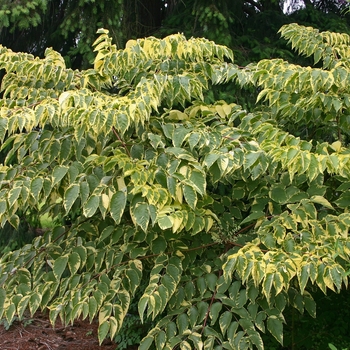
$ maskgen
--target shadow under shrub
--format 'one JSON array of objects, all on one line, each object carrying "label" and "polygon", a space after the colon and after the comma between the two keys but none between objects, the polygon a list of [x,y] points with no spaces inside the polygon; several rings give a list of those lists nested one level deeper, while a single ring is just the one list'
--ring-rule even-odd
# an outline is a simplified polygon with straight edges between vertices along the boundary
[{"label": "shadow under shrub", "polygon": [[41,226],[40,219],[37,213],[30,213],[26,212],[19,216],[19,224],[17,229],[15,228],[8,222],[5,223],[4,227],[0,228],[0,255],[20,248],[27,244],[32,242],[33,238],[41,234],[42,232]]}]

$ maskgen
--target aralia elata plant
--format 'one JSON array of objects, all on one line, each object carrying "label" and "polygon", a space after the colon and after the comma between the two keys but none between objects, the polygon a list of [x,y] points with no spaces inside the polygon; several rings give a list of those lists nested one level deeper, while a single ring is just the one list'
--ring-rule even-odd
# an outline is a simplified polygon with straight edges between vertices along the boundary
[{"label": "aralia elata plant", "polygon": [[[117,335],[132,303],[137,302],[140,320],[153,320],[153,325],[140,344],[140,349],[264,349],[261,332],[270,332],[282,345],[285,307],[290,306],[316,317],[316,306],[311,293],[312,288],[338,292],[348,284],[349,243],[350,154],[348,146],[350,117],[349,36],[289,24],[279,31],[302,55],[313,56],[319,68],[301,67],[279,59],[265,60],[242,67],[235,66],[231,50],[205,39],[187,38],[179,34],[160,39],[152,37],[129,41],[124,49],[117,49],[103,28],[94,44],[96,55],[93,68],[81,71],[68,69],[59,53],[48,48],[44,59],[0,47],[0,67],[3,71],[0,128],[1,151],[4,161],[0,166],[0,224],[19,225],[19,212],[32,211],[70,220],[57,224],[22,248],[2,256],[0,262],[0,316],[10,323],[27,311],[48,310],[52,324],[59,317],[67,324],[80,317],[99,320],[98,341]],[[259,93],[255,110],[248,111],[222,100],[207,105],[204,98],[212,85],[235,81],[242,87],[255,86]]]}]

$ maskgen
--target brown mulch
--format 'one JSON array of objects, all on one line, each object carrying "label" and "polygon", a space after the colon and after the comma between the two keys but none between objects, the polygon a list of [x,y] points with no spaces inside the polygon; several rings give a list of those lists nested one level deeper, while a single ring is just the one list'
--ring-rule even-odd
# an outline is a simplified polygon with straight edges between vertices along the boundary
[{"label": "brown mulch", "polygon": [[1,323],[0,328],[0,349],[3,350],[114,350],[118,348],[117,344],[109,339],[105,339],[100,347],[97,335],[98,324],[96,320],[90,324],[89,320],[76,320],[73,325],[64,327],[58,319],[53,330],[48,317],[42,314],[35,314],[33,318],[29,318],[20,322],[15,321],[7,331]]}]

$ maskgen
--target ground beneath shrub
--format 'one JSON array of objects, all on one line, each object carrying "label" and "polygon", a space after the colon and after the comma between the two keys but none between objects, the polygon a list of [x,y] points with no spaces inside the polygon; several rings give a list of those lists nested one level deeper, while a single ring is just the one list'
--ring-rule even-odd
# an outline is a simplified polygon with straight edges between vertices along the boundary
[{"label": "ground beneath shrub", "polygon": [[97,335],[98,324],[95,320],[91,325],[89,320],[76,320],[73,325],[64,327],[58,319],[55,325],[55,329],[52,328],[47,316],[37,313],[34,317],[26,319],[20,322],[15,322],[7,331],[2,323],[0,326],[0,349],[3,350],[114,350],[118,348],[117,344],[113,342],[109,339],[105,339],[101,346],[99,346]]}]

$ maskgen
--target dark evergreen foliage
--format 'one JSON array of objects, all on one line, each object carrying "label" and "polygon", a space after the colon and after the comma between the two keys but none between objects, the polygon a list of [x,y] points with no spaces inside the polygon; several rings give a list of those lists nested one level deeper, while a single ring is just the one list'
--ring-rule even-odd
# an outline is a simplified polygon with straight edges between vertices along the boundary
[{"label": "dark evergreen foliage", "polygon": [[51,47],[62,54],[71,68],[87,68],[93,59],[91,47],[97,29],[102,27],[108,29],[115,43],[121,48],[130,39],[153,35],[162,36],[173,33],[183,32],[187,36],[205,37],[218,43],[227,45],[233,49],[236,55],[236,62],[243,64],[265,58],[281,57],[291,60],[298,58],[291,55],[276,33],[283,24],[294,22],[336,32],[348,32],[348,19],[344,14],[344,9],[348,3],[344,0],[307,0],[303,2],[299,0],[263,0],[257,1],[247,0],[200,0],[117,0],[113,1],[103,0],[34,0],[20,0],[16,1],[4,0],[0,6],[0,43],[16,51],[29,52],[42,58],[46,47]]}]

